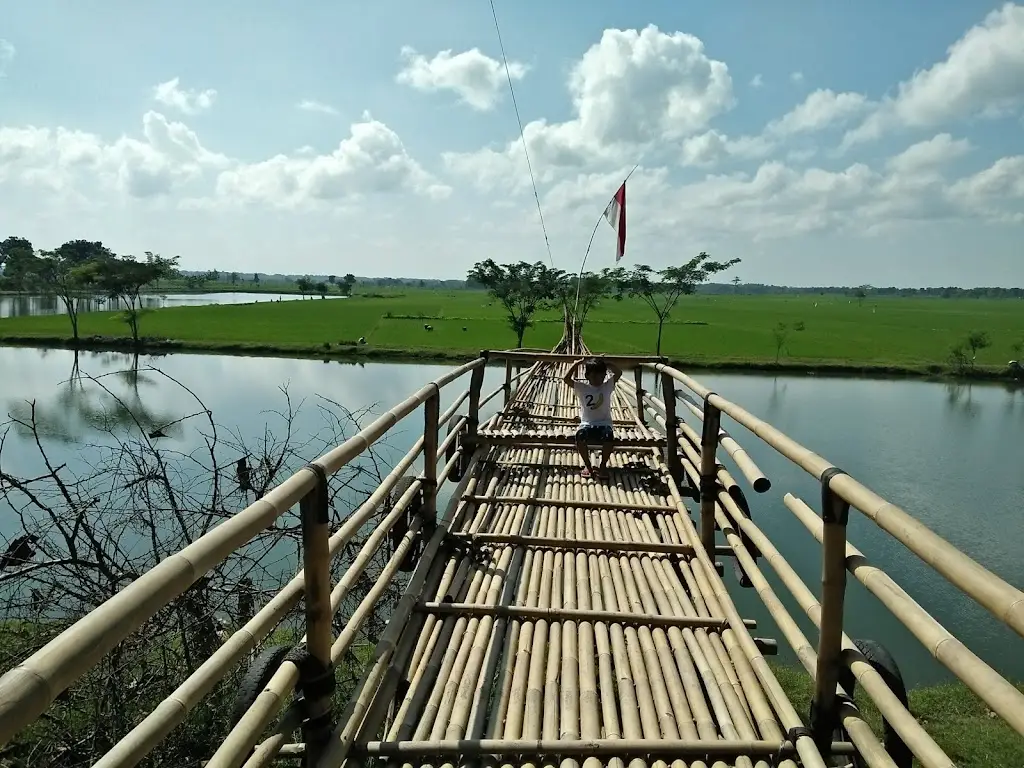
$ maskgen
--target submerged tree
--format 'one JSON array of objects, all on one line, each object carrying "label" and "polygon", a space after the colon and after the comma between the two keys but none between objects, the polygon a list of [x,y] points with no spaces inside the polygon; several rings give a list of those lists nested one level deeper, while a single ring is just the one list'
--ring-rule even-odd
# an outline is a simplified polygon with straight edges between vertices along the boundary
[{"label": "submerged tree", "polygon": [[559,270],[549,268],[540,261],[532,264],[525,262],[501,265],[489,259],[475,264],[468,274],[468,279],[486,288],[491,295],[502,304],[507,313],[507,322],[517,337],[517,346],[522,348],[525,332],[533,323],[533,318],[537,311],[554,306],[563,299],[566,289],[565,274]]},{"label": "submerged tree", "polygon": [[663,326],[681,297],[695,292],[697,286],[703,284],[712,276],[726,270],[740,262],[739,257],[722,263],[713,261],[705,251],[683,265],[670,267],[657,271],[646,265],[639,265],[630,270],[618,268],[610,272],[617,288],[618,295],[639,298],[653,310],[658,320],[656,354],[660,355]]}]

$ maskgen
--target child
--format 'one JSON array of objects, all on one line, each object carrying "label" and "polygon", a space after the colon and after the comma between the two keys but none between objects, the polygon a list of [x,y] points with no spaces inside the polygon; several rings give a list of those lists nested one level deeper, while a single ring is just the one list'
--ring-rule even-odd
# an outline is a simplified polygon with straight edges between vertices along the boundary
[{"label": "child", "polygon": [[[576,433],[576,445],[585,466],[581,476],[588,478],[594,474],[588,443],[597,442],[602,444],[602,459],[598,474],[604,475],[612,449],[611,442],[613,438],[611,401],[615,386],[622,374],[620,368],[601,359],[592,358],[577,360],[570,368],[563,380],[575,391],[580,403],[580,426]],[[580,365],[584,365],[585,380],[576,379],[576,374]]]}]

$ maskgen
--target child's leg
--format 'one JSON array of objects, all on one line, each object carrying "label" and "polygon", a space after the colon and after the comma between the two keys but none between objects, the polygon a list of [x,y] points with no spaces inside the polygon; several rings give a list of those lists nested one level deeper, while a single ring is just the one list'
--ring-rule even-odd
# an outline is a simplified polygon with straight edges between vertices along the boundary
[{"label": "child's leg", "polygon": [[612,442],[614,437],[612,429],[609,426],[601,430],[601,438],[602,442],[601,453],[601,463],[599,471],[604,472],[606,469],[613,449]]},{"label": "child's leg", "polygon": [[588,434],[588,426],[581,426],[576,433],[576,447],[585,467],[584,475],[588,476],[593,473],[593,468],[591,463],[589,446],[587,442]]}]

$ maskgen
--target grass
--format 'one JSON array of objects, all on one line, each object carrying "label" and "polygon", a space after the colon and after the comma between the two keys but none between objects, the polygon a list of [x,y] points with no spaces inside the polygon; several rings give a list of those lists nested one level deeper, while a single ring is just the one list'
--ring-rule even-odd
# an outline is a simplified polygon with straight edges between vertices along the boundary
[{"label": "grass", "polygon": [[[957,682],[917,688],[909,691],[910,710],[952,761],[961,768],[1019,768],[1024,765],[1024,739],[997,717],[990,715],[987,706],[965,686]],[[799,713],[806,715],[809,710],[813,690],[810,676],[801,668],[772,663],[772,667],[777,679]],[[883,732],[879,713],[866,696],[856,695],[857,703],[865,720],[880,738]],[[1024,690],[1024,685],[1018,685],[1019,689]]]},{"label": "grass", "polygon": [[[926,374],[947,372],[949,349],[975,330],[987,332],[992,346],[979,352],[976,367],[989,373],[1003,369],[1007,360],[1017,357],[1012,346],[1024,340],[1024,302],[1012,300],[884,298],[859,302],[839,296],[685,296],[664,329],[662,353],[687,365],[893,372]],[[430,358],[464,358],[482,349],[515,346],[515,336],[508,328],[501,307],[483,292],[404,289],[396,292],[357,295],[345,300],[265,301],[252,304],[170,308],[150,311],[140,321],[147,349],[181,349],[261,354],[325,355],[352,354]],[[654,314],[638,301],[606,301],[592,311],[584,334],[591,347],[606,353],[653,354],[657,330]],[[64,316],[0,319],[0,343],[60,345],[70,342],[70,325]],[[119,313],[86,313],[80,316],[81,334],[94,345],[111,346],[126,342],[129,332]],[[524,341],[525,346],[546,348],[556,343],[563,329],[559,312],[540,313]],[[775,327],[782,322],[791,328],[784,348],[776,361]],[[355,346],[360,336],[367,338],[366,346]]]}]

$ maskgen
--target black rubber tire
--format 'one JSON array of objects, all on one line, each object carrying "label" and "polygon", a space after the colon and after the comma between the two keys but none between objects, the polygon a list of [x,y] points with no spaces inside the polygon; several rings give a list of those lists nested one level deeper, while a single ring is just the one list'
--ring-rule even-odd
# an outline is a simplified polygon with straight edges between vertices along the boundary
[{"label": "black rubber tire", "polygon": [[[445,456],[446,465],[451,462],[455,456],[462,439],[459,436],[448,445]],[[462,480],[464,470],[463,461],[459,460],[453,467],[449,475],[449,479],[456,481]],[[447,433],[449,436],[456,431],[455,426],[455,422],[449,422],[447,428]]]},{"label": "black rubber tire", "polygon": [[234,700],[231,719],[231,725],[235,725],[255,702],[258,696],[266,686],[293,647],[284,645],[268,646],[255,658],[248,668],[240,684]]},{"label": "black rubber tire", "polygon": [[[909,708],[909,702],[905,684],[895,660],[885,647],[876,641],[864,639],[854,639],[854,644],[873,668],[877,671],[890,689],[904,706]],[[883,743],[885,748],[898,768],[913,768],[913,754],[899,735],[892,727],[889,722],[883,719],[884,736]],[[849,695],[853,698],[856,680],[851,670],[844,665],[840,671],[838,682]],[[855,764],[859,767],[866,764],[856,758]]]},{"label": "black rubber tire", "polygon": [[[394,507],[416,481],[414,477],[407,476],[400,479],[396,484],[390,493],[386,504],[385,515],[390,514]],[[396,521],[396,522],[389,532],[389,538],[392,554],[396,549],[408,530],[408,512],[405,516]]]}]

